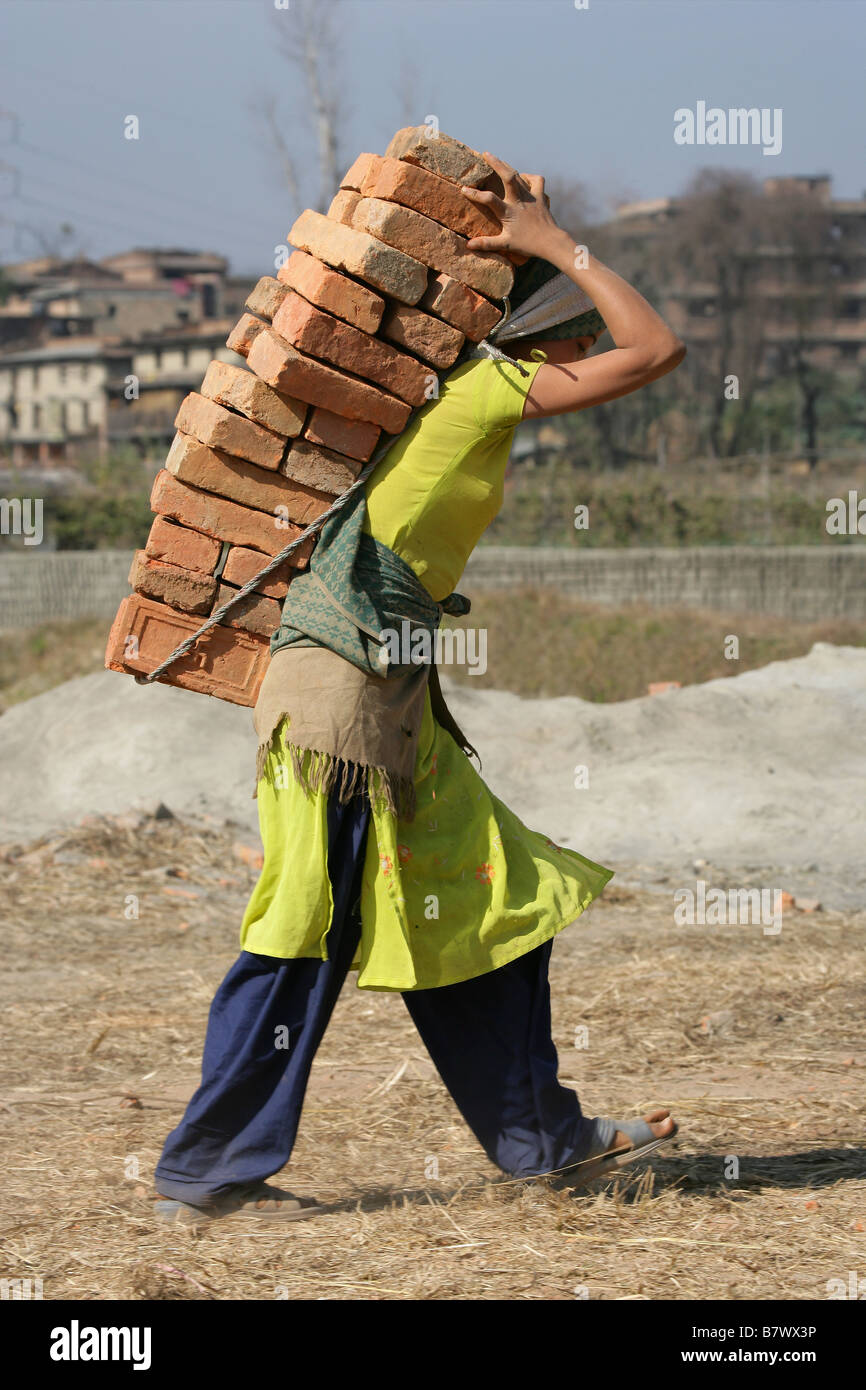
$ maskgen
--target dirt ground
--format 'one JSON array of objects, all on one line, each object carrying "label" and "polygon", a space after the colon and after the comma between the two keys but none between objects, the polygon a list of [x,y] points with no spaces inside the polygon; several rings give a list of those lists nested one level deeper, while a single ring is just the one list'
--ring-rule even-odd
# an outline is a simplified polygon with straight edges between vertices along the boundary
[{"label": "dirt ground", "polygon": [[656,1103],[670,1106],[681,1124],[679,1139],[663,1156],[581,1193],[555,1181],[507,1181],[487,1162],[440,1083],[398,997],[357,991],[350,976],[313,1071],[299,1142],[283,1184],[330,1204],[327,1214],[277,1230],[247,1219],[190,1229],[160,1226],[151,1216],[152,1171],[164,1139],[196,1085],[207,1009],[214,988],[237,953],[237,925],[256,874],[255,851],[230,828],[148,816],[93,820],[38,846],[8,850],[0,869],[7,933],[7,968],[3,976],[1,1277],[41,1277],[45,1299],[372,1299],[376,1300],[825,1299],[829,1281],[864,1271],[866,1207],[861,968],[866,914],[791,912],[776,937],[754,926],[675,926],[670,896],[610,887],[584,918],[557,938],[552,965],[554,1025],[563,1079],[579,1088],[587,1112],[631,1116]]}]

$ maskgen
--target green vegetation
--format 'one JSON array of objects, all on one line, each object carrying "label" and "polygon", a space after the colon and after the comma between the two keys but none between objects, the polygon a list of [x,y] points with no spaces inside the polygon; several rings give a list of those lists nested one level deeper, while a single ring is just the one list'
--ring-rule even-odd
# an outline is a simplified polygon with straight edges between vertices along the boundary
[{"label": "green vegetation", "polygon": [[[803,624],[765,616],[734,616],[689,610],[651,609],[636,605],[618,609],[583,604],[566,595],[544,590],[478,591],[473,597],[472,613],[459,625],[487,629],[487,673],[474,677],[456,667],[444,667],[444,675],[475,687],[508,690],[525,697],[570,695],[605,703],[644,695],[650,681],[676,680],[685,685],[737,674],[773,662],[807,654],[815,641],[866,647],[866,623],[839,621]],[[110,619],[50,623],[35,628],[0,632],[0,709],[50,689],[68,679],[101,670]],[[740,638],[740,660],[724,658],[724,640],[731,632]]]},{"label": "green vegetation", "polygon": [[[155,467],[142,461],[136,451],[130,449],[115,453],[103,460],[91,457],[78,464],[75,486],[62,489],[45,490],[43,494],[43,524],[45,540],[53,548],[60,550],[126,549],[143,545],[153,520],[149,498]],[[8,489],[9,497],[25,495],[22,487]]]},{"label": "green vegetation", "polygon": [[[693,474],[633,467],[621,473],[596,473],[570,465],[564,457],[554,457],[538,466],[512,465],[507,479],[505,506],[484,535],[484,544],[543,545],[592,547],[664,547],[743,544],[819,544],[832,540],[825,528],[827,497],[846,496],[847,482],[823,476],[806,478],[797,486],[783,476],[770,477]],[[575,528],[575,507],[588,507],[588,527]]]},{"label": "green vegetation", "polygon": [[[445,667],[443,673],[473,687],[509,690],[524,697],[577,696],[590,701],[607,702],[645,696],[649,682],[672,680],[686,685],[734,675],[774,662],[807,654],[815,641],[866,647],[866,623],[841,620],[802,624],[768,615],[734,615],[686,609],[659,609],[635,604],[618,609],[585,604],[552,590],[475,591],[470,616],[450,626],[487,629],[487,672],[471,677],[465,668]],[[731,633],[739,638],[740,660],[727,660],[724,654],[725,638]]]}]

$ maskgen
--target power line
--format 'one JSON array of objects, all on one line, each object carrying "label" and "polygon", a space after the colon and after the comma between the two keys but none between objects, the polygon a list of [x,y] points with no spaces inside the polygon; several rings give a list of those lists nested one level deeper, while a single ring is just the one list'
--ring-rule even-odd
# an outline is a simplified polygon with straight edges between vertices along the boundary
[{"label": "power line", "polygon": [[[91,99],[97,98],[103,103],[110,103],[119,107],[128,106],[130,101],[128,93],[121,97],[67,77],[59,77],[46,70],[23,66],[16,61],[15,67],[16,71],[54,87],[63,86],[88,95]],[[158,109],[148,109],[148,120],[164,120],[169,119],[186,127],[197,127],[203,131],[206,127],[208,134],[213,135],[213,127],[211,123],[196,119],[187,112],[181,112],[167,106],[160,95]]]},{"label": "power line", "polygon": [[121,232],[126,236],[134,234],[128,224],[119,224],[103,218],[98,214],[91,216],[84,213],[76,212],[70,213],[69,209],[29,195],[19,195],[17,201],[45,208],[70,220],[74,217],[81,221],[95,223],[102,227]]},{"label": "power line", "polygon": [[[40,190],[44,187],[66,194],[82,194],[89,203],[99,203],[117,209],[118,205],[117,199],[109,199],[94,195],[82,189],[73,189],[51,180],[46,180],[40,174],[39,179]],[[190,226],[195,225],[197,233],[201,237],[201,221],[197,221],[193,225],[193,219],[182,214],[161,213],[151,208],[147,211],[149,218],[171,223],[185,222]],[[4,170],[19,176],[17,187],[20,188],[21,169],[0,160],[0,173]],[[13,200],[26,197],[16,192],[10,195]],[[131,207],[130,211],[135,212]]]},{"label": "power line", "polygon": [[[218,217],[223,221],[231,220],[232,214],[224,209],[217,209],[166,189],[153,186],[140,181],[126,178],[113,172],[109,173],[84,161],[57,154],[27,141],[19,141],[13,148],[24,150],[82,170],[103,179],[109,177],[113,183],[122,184],[145,192],[149,192],[162,199],[169,197],[174,201],[186,203],[200,213]],[[249,232],[249,224],[244,222],[245,230]]]}]

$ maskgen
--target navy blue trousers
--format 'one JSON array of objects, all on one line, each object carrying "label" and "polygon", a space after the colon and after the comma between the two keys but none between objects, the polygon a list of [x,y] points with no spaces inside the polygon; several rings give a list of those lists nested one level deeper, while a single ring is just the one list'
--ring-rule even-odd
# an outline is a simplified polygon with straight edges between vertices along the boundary
[{"label": "navy blue trousers", "polygon": [[[243,951],[217,991],[209,1015],[200,1083],[178,1127],[168,1137],[154,1176],[161,1195],[204,1206],[236,1188],[269,1178],[285,1166],[292,1152],[312,1062],[351,964],[360,935],[361,876],[370,814],[367,798],[357,797],[343,807],[331,796],[328,807],[328,868],[334,904],[327,960],[274,958]],[[466,982],[401,995],[422,1039],[456,1105],[492,1162],[513,1176],[530,1176],[578,1162],[587,1155],[594,1136],[594,1122],[582,1116],[577,1094],[559,1085],[551,1025],[548,969],[551,941],[504,966]]]}]

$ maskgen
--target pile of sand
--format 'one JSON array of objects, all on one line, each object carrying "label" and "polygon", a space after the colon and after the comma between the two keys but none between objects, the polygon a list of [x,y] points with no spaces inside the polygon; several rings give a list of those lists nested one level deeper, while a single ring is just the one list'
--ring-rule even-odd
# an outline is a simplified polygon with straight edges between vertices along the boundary
[{"label": "pile of sand", "polygon": [[[653,697],[600,706],[574,698],[526,701],[507,693],[451,686],[447,695],[458,720],[482,755],[485,780],[529,825],[617,870],[625,880],[668,887],[701,878],[718,885],[779,887],[834,907],[866,907],[866,651],[818,644],[803,658]],[[178,816],[209,816],[237,822],[256,833],[256,803],[252,798],[255,742],[250,711],[166,686],[139,687],[131,678],[106,672],[75,680],[10,709],[0,720],[0,842],[21,843],[68,825],[88,814],[114,814],[162,801]]]}]

